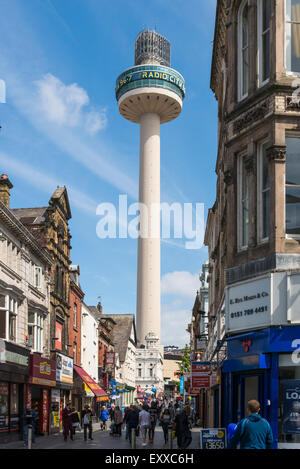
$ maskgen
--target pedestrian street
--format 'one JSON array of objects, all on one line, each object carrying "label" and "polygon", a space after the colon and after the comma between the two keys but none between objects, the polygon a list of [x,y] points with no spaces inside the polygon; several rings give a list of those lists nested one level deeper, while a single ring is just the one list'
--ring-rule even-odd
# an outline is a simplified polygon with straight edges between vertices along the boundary
[{"label": "pedestrian street", "polygon": [[[42,436],[36,438],[36,442],[32,445],[32,449],[66,450],[75,449],[86,449],[90,450],[95,449],[107,449],[126,450],[131,449],[129,441],[125,439],[125,431],[123,428],[121,438],[110,435],[110,429],[101,431],[99,422],[93,425],[93,440],[84,441],[83,431],[76,433],[74,441],[69,439],[64,443],[63,434],[59,433],[44,437]],[[143,447],[141,435],[136,440],[136,450],[149,450],[153,449],[160,450],[168,450],[170,446],[164,444],[164,440],[162,427],[157,426],[155,432],[154,444],[147,443],[147,446]],[[199,449],[199,437],[200,428],[192,428],[192,442],[188,449]],[[26,449],[22,440],[1,445],[1,449]],[[173,450],[178,450],[176,437],[173,441]]]}]

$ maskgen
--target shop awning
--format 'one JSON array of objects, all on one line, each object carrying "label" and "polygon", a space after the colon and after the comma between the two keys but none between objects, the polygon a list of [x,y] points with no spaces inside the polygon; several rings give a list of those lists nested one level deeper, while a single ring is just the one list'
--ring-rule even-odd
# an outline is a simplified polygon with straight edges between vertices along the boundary
[{"label": "shop awning", "polygon": [[100,400],[107,400],[110,398],[109,397],[105,392],[81,367],[74,365],[74,369],[83,381],[94,394],[97,398],[104,398]]}]

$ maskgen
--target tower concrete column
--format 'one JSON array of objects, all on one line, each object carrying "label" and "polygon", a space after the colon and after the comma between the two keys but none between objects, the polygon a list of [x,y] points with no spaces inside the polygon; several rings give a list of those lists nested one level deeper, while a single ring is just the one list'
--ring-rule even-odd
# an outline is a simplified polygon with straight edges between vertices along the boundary
[{"label": "tower concrete column", "polygon": [[138,241],[138,265],[137,288],[137,335],[140,341],[144,343],[146,335],[150,332],[155,333],[160,339],[160,116],[156,113],[144,113],[140,119],[140,168],[139,191],[139,202],[146,210],[140,213],[141,224],[140,229],[141,235]]},{"label": "tower concrete column", "polygon": [[123,117],[131,122],[140,124],[140,174],[139,189],[140,215],[140,233],[138,243],[137,307],[136,315],[137,325],[137,336],[139,344],[146,344],[145,337],[150,333],[154,333],[160,344],[160,195],[160,125],[172,121],[180,115],[185,94],[185,84],[184,79],[180,73],[170,67],[170,57],[171,53],[169,41],[155,31],[142,31],[137,37],[135,45],[135,66],[125,70],[117,79],[116,86],[116,96],[120,112]]}]

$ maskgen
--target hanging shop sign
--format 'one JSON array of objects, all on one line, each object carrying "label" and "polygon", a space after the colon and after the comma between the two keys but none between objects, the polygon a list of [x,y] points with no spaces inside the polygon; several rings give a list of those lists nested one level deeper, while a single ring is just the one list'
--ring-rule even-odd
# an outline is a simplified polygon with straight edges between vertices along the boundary
[{"label": "hanging shop sign", "polygon": [[61,383],[73,384],[73,359],[64,355],[57,353],[56,356],[56,381],[60,382]]},{"label": "hanging shop sign", "polygon": [[107,351],[105,355],[105,364],[108,365],[114,365],[115,363],[115,353],[110,351]]},{"label": "hanging shop sign", "polygon": [[218,429],[204,429],[200,430],[200,447],[201,449],[210,450],[222,450],[227,448],[227,434],[226,429],[222,428]]},{"label": "hanging shop sign", "polygon": [[208,388],[215,385],[217,382],[217,364],[212,362],[192,362],[192,374],[191,372],[192,381],[191,388],[194,390],[205,388]]},{"label": "hanging shop sign", "polygon": [[282,420],[283,424],[283,433],[288,434],[300,434],[300,380],[283,380],[283,416]]},{"label": "hanging shop sign", "polygon": [[51,387],[56,385],[56,363],[55,361],[43,358],[36,354],[32,354],[30,357],[30,382],[33,384],[39,385],[52,386]]}]

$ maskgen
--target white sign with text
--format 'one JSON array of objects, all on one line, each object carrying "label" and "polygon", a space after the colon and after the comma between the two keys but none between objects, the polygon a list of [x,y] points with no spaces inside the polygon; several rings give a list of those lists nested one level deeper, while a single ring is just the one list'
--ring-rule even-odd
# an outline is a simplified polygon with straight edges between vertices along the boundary
[{"label": "white sign with text", "polygon": [[245,330],[269,325],[271,321],[271,276],[266,277],[254,280],[227,287],[226,294],[226,332]]}]

